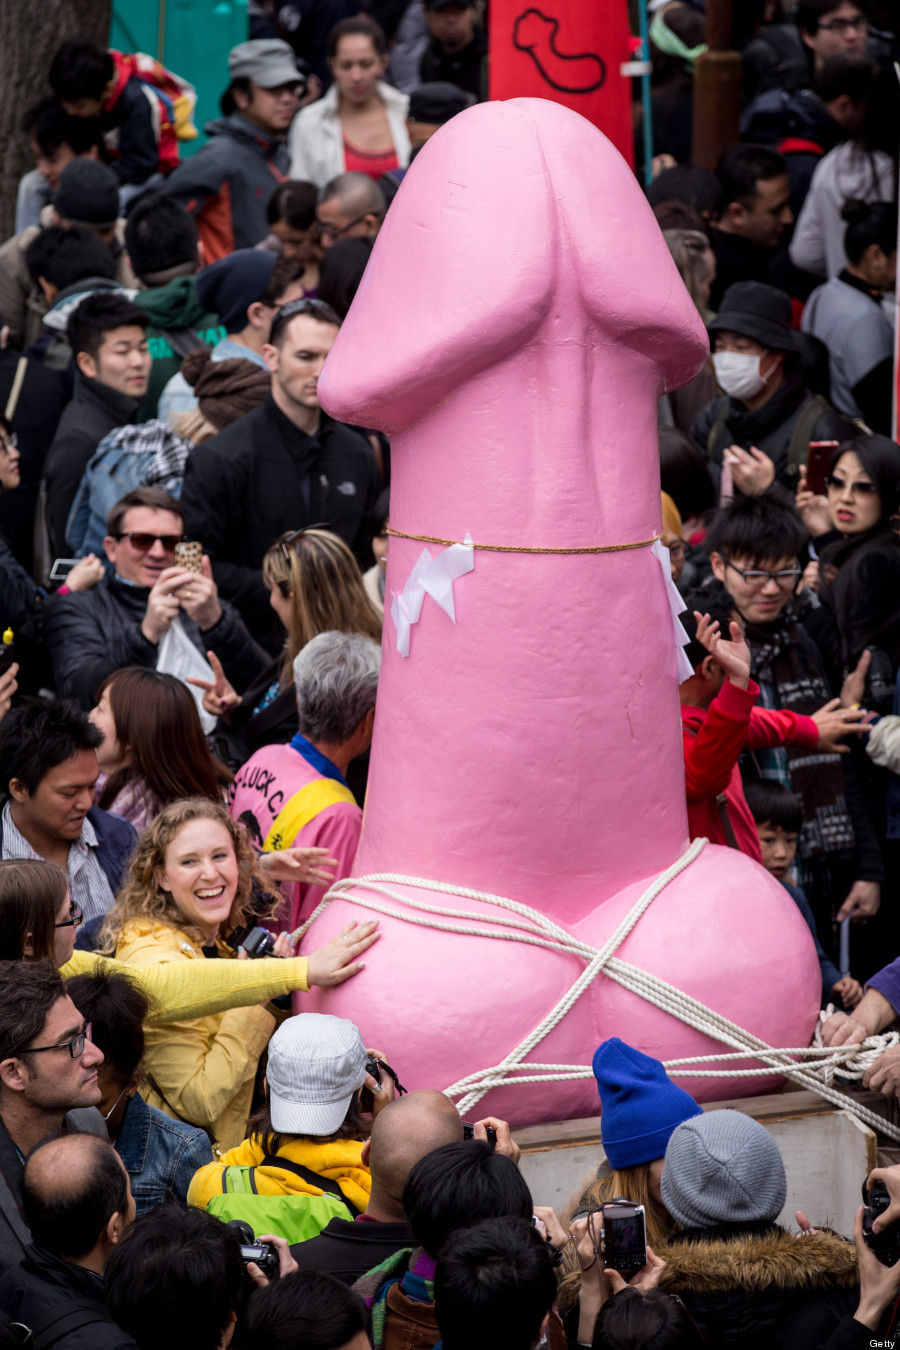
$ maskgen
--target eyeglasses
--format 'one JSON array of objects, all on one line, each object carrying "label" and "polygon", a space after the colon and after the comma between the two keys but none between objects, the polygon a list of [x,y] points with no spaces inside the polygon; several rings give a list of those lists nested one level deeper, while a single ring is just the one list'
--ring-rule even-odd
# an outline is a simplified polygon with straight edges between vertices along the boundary
[{"label": "eyeglasses", "polygon": [[92,1023],[86,1023],[81,1031],[66,1041],[55,1045],[39,1047],[33,1047],[20,1051],[19,1055],[28,1054],[57,1050],[68,1050],[70,1057],[74,1059],[80,1057],[84,1050],[85,1042],[91,1040]]},{"label": "eyeglasses", "polygon": [[827,23],[821,22],[817,25],[818,29],[840,36],[846,35],[849,31],[865,31],[868,27],[868,20],[864,15],[860,14],[853,18],[837,18]]},{"label": "eyeglasses", "polygon": [[162,544],[164,551],[174,554],[175,546],[183,542],[185,538],[184,534],[175,535],[163,535],[130,531],[120,533],[116,536],[116,540],[127,538],[137,552],[146,553],[158,542]]},{"label": "eyeglasses", "polygon": [[330,530],[330,524],[326,522],[319,522],[290,532],[277,542],[286,564],[290,567],[291,557],[290,545],[296,540],[306,533],[315,530]]},{"label": "eyeglasses", "polygon": [[824,481],[828,490],[838,492],[848,489],[852,496],[866,496],[875,495],[878,490],[876,484],[865,480],[845,480],[839,477],[832,475],[826,477]]},{"label": "eyeglasses", "polygon": [[0,451],[7,453],[12,449],[18,449],[18,441],[17,434],[13,433],[8,435],[0,431]]},{"label": "eyeglasses", "polygon": [[370,212],[366,212],[356,218],[343,227],[339,227],[332,224],[324,223],[318,220],[316,222],[321,235],[333,241],[338,239],[366,219]]},{"label": "eyeglasses", "polygon": [[758,569],[744,570],[738,567],[725,558],[725,565],[738,573],[747,585],[755,589],[760,589],[769,581],[775,581],[780,589],[789,591],[795,588],[802,574],[802,569],[798,567],[776,571],[770,571]]},{"label": "eyeglasses", "polygon": [[82,924],[84,917],[83,910],[75,903],[70,901],[69,912],[69,917],[67,920],[54,924],[55,928],[77,927]]}]

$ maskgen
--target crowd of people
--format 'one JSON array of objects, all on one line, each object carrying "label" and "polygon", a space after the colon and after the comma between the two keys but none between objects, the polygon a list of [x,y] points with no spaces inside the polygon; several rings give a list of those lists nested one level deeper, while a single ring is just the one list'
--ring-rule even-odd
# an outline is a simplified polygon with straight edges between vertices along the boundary
[{"label": "crowd of people", "polygon": [[[331,883],[349,875],[360,838],[379,680],[390,513],[391,445],[383,431],[339,423],[320,407],[316,385],[413,158],[445,124],[488,96],[488,5],[478,0],[325,0],[314,6],[250,0],[247,38],[229,53],[220,111],[194,154],[182,155],[184,73],[77,37],[62,43],[22,124],[36,165],[19,183],[13,232],[0,251],[0,1343],[84,1348],[318,1350],[593,1347],[863,1347],[893,1333],[900,1265],[881,1264],[864,1233],[781,1227],[786,1177],[774,1140],[746,1115],[703,1111],[642,1049],[611,1038],[595,1054],[605,1161],[560,1215],[532,1203],[508,1123],[490,1116],[466,1126],[438,1085],[405,1093],[401,1046],[367,1047],[364,1027],[304,1009],[304,994],[357,976],[379,925],[353,923],[323,948],[297,955],[296,935]],[[688,830],[760,863],[808,925],[821,970],[825,1044],[852,1045],[892,1025],[900,1011],[900,448],[892,438],[900,131],[900,26],[879,0],[761,0],[735,6],[734,37],[744,72],[740,137],[712,172],[691,163],[693,66],[706,44],[703,0],[651,2],[653,166],[647,199],[712,344],[707,367],[658,405],[662,535],[681,597],[690,675],[680,685]],[[648,1247],[627,1281],[614,1266],[604,1204],[641,1205]],[[863,1086],[900,1098],[900,1049],[882,1054]],[[885,1235],[900,1214],[900,1170],[872,1173],[889,1191]]]}]

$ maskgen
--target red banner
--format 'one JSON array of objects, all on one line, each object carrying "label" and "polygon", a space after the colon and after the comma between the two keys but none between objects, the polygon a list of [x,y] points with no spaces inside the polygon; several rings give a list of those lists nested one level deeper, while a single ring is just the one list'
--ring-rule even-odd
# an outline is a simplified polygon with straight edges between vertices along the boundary
[{"label": "red banner", "polygon": [[634,161],[631,103],[632,81],[619,70],[631,57],[631,39],[626,0],[539,0],[532,6],[526,0],[491,0],[490,25],[490,98],[539,97],[558,102],[581,114],[606,134],[633,167]]}]

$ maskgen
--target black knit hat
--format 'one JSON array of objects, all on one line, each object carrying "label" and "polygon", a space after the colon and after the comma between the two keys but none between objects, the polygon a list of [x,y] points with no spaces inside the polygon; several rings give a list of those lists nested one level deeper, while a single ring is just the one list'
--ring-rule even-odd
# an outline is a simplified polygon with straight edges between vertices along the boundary
[{"label": "black knit hat", "polygon": [[53,198],[53,205],[61,219],[97,228],[107,228],[114,225],[119,215],[118,180],[109,167],[91,159],[76,157],[68,163],[61,173],[58,190]]}]

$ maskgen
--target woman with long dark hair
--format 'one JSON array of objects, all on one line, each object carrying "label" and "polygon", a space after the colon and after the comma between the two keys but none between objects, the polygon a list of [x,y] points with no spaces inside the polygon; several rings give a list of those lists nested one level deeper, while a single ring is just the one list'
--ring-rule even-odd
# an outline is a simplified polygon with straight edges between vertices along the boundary
[{"label": "woman with long dark hair", "polygon": [[181,680],[153,669],[129,667],[110,674],[97,691],[97,702],[89,718],[105,737],[97,753],[101,774],[97,788],[97,804],[129,820],[140,833],[160,810],[175,800],[198,795],[220,803],[233,775],[209,750],[193,697]]}]

